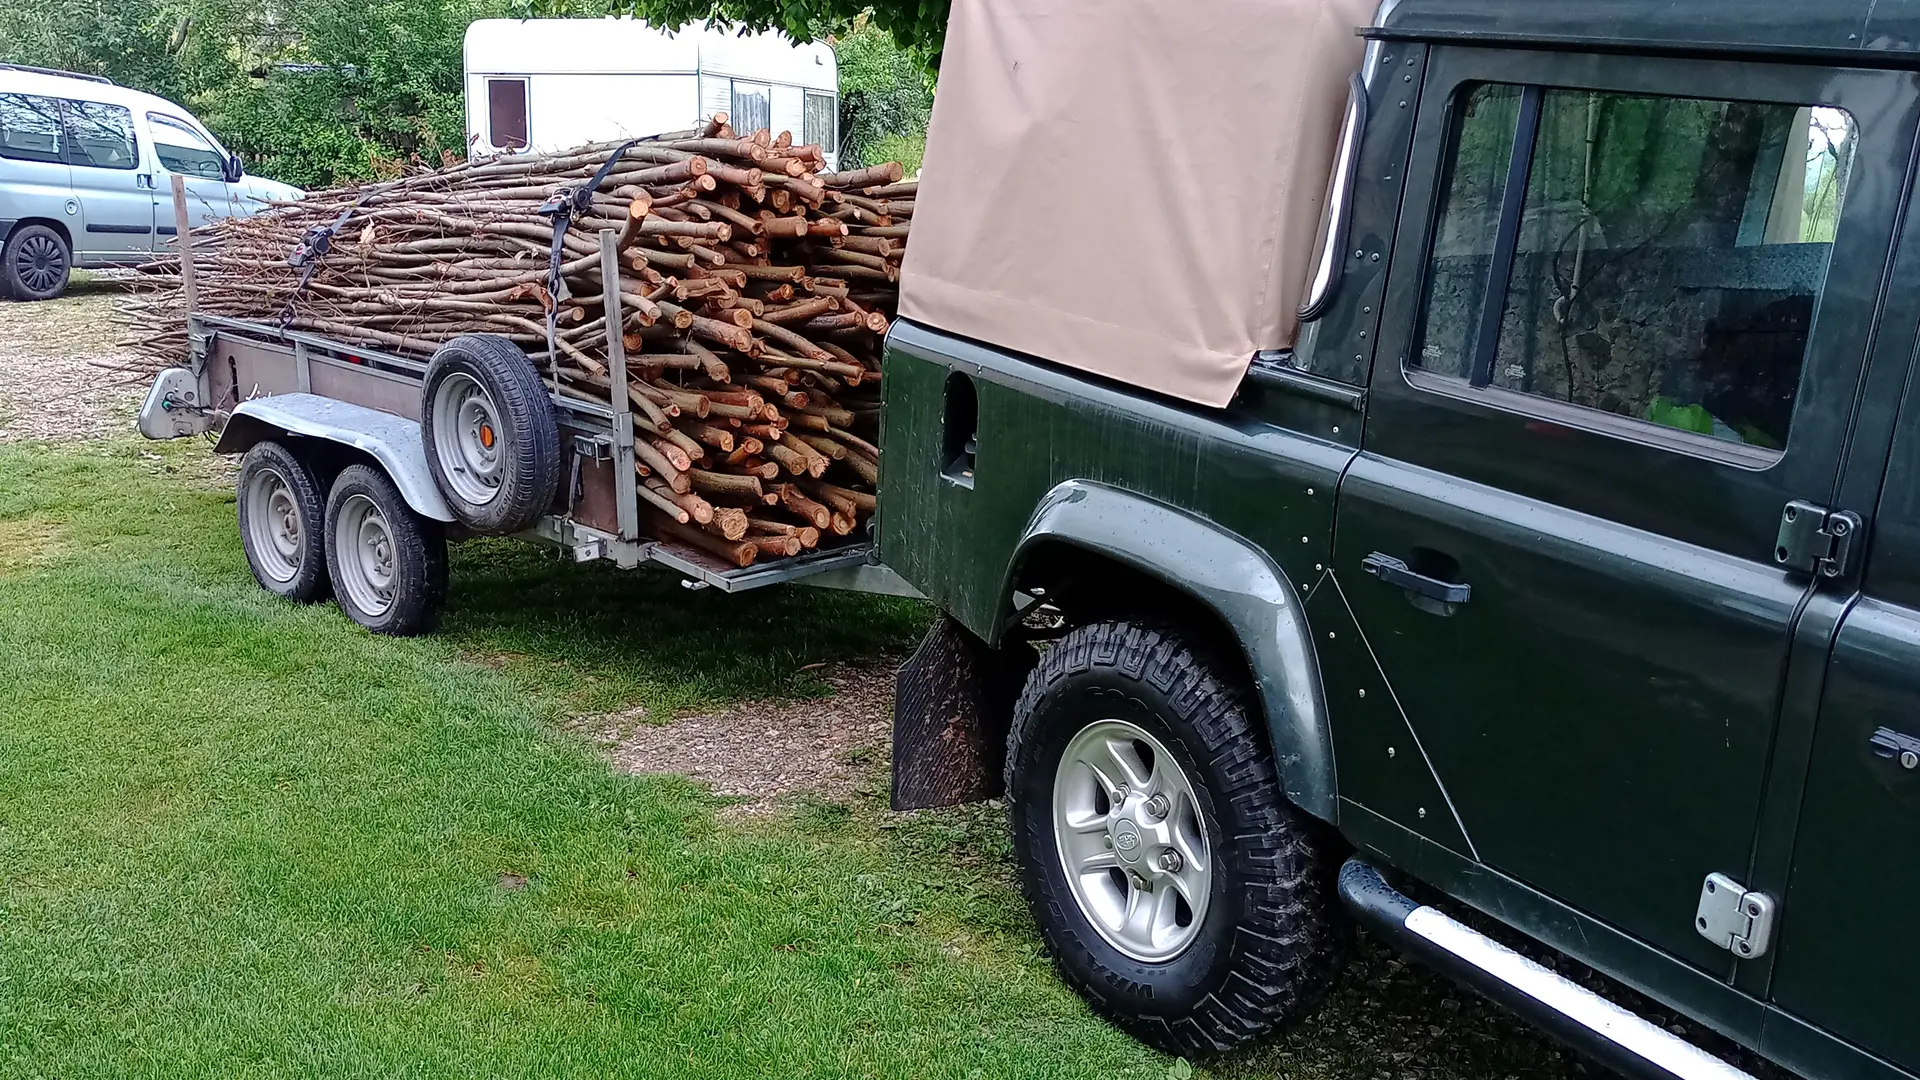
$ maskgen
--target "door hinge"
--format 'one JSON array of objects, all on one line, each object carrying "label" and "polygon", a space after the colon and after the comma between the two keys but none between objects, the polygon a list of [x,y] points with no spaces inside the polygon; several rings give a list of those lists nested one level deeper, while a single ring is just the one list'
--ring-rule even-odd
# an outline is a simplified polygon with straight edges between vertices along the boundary
[{"label": "door hinge", "polygon": [[1751,891],[1724,874],[1712,873],[1704,880],[1694,925],[1701,936],[1743,959],[1755,958],[1763,954],[1769,946],[1777,908],[1772,897],[1758,891]]},{"label": "door hinge", "polygon": [[1860,517],[1851,511],[1834,511],[1804,500],[1793,500],[1783,508],[1774,554],[1776,563],[1790,569],[1823,577],[1840,577],[1849,570],[1862,524]]}]

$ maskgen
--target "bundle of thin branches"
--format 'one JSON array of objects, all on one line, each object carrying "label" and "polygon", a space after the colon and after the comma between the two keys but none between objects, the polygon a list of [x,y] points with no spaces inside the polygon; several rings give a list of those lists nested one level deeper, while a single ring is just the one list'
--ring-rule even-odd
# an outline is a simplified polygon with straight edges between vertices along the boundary
[{"label": "bundle of thin branches", "polygon": [[[565,393],[604,401],[610,393],[598,234],[608,228],[619,235],[621,319],[648,529],[743,566],[762,556],[789,556],[857,530],[873,510],[881,347],[897,303],[899,268],[910,228],[916,186],[894,165],[826,173],[821,149],[763,130],[739,137],[721,114],[703,127],[632,144],[598,143],[559,154],[499,156],[371,185],[318,192],[254,217],[225,220],[194,231],[191,240],[199,311],[269,322],[402,354],[425,355],[462,333],[500,333],[520,345]],[[147,368],[184,361],[188,344],[177,260],[161,265],[122,307],[133,326],[132,355]],[[548,285],[553,223],[539,209],[554,193],[586,185],[619,152],[562,238],[558,291]],[[332,229],[330,245],[310,272],[288,258],[316,228]]]}]

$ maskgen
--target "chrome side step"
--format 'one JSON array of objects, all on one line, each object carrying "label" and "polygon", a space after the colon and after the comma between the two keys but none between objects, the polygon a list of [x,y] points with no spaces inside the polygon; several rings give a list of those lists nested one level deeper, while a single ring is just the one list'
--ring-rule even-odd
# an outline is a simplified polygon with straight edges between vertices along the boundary
[{"label": "chrome side step", "polygon": [[1342,900],[1358,919],[1398,948],[1417,957],[1624,1075],[1652,1080],[1754,1080],[1747,1073],[1475,931],[1434,908],[1418,904],[1388,885],[1376,870],[1356,857],[1348,860],[1340,872],[1338,887]]}]

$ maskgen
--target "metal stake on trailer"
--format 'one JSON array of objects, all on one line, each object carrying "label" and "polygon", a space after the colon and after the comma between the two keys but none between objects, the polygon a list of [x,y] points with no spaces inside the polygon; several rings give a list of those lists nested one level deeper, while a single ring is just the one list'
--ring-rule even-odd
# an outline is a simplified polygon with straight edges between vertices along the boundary
[{"label": "metal stake on trailer", "polygon": [[624,348],[619,266],[619,233],[611,228],[599,232],[600,268],[603,285],[603,309],[606,327],[610,406],[613,412],[614,476],[617,526],[621,540],[635,540],[638,536],[638,502],[633,429],[628,387],[627,363]]}]

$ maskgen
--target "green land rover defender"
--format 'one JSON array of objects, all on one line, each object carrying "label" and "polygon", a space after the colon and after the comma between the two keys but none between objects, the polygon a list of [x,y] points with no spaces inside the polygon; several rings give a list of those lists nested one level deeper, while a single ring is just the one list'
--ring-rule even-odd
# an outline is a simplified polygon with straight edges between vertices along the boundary
[{"label": "green land rover defender", "polygon": [[1920,225],[1912,214],[1920,147],[1920,4],[1904,1],[1290,0],[1159,5],[1137,0],[957,0],[885,376],[879,556],[944,614],[899,678],[893,798],[901,808],[1005,796],[1023,888],[1062,976],[1102,1013],[1156,1047],[1195,1056],[1238,1046],[1312,1007],[1354,922],[1483,991],[1620,1071],[1662,1077],[1740,1076],[1742,1071],[1498,943],[1528,938],[1688,1017],[1767,1061],[1816,1078],[1920,1075],[1920,948],[1895,916],[1920,873]]}]

